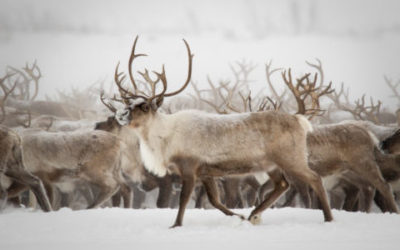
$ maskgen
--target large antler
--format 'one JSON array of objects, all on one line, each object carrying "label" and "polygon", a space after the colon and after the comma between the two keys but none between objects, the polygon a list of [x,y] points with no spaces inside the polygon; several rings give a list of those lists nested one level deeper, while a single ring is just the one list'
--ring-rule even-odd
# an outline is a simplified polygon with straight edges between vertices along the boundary
[{"label": "large antler", "polygon": [[117,111],[117,109],[110,103],[105,101],[104,93],[103,89],[100,94],[100,99],[101,101],[111,112],[116,113]]},{"label": "large antler", "polygon": [[[181,92],[186,88],[190,81],[192,72],[192,64],[193,56],[194,56],[191,52],[190,48],[186,40],[184,38],[183,40],[184,42],[187,50],[188,56],[188,73],[186,81],[183,86],[179,89],[173,92],[164,94],[164,95],[162,96],[167,97],[179,94]],[[166,88],[162,91],[165,93]]]},{"label": "large antler", "polygon": [[370,97],[370,105],[366,107],[365,97],[365,93],[361,98],[355,101],[355,107],[353,108],[344,108],[343,110],[347,111],[347,112],[351,113],[356,120],[368,120],[373,122],[377,124],[381,124],[381,122],[379,118],[380,113],[380,109],[382,104],[380,100],[375,104],[375,103],[372,97]]},{"label": "large antler", "polygon": [[[30,99],[31,101],[35,99],[36,98],[38,94],[39,84],[39,79],[40,79],[42,75],[40,69],[37,65],[37,61],[35,60],[32,66],[33,67],[29,67],[28,63],[26,63],[26,66],[22,69],[30,76],[34,83],[34,93]],[[37,74],[34,73],[35,69],[37,73]]]},{"label": "large antler", "polygon": [[[152,79],[149,74],[149,72],[146,68],[143,72],[139,72],[143,79],[145,83],[150,85],[151,92],[148,96],[138,89],[138,86],[132,72],[132,65],[134,60],[138,57],[142,56],[146,56],[146,54],[135,54],[136,47],[138,36],[135,39],[130,56],[128,68],[129,76],[131,83],[133,87],[133,92],[123,87],[123,82],[126,77],[124,73],[120,73],[118,69],[120,64],[118,62],[115,72],[114,78],[115,82],[118,87],[121,97],[124,99],[125,103],[129,103],[129,99],[134,99],[141,98],[145,100],[149,103],[152,103],[155,98],[157,106],[161,105],[162,99],[165,97],[176,95],[184,90],[190,82],[192,70],[192,61],[193,55],[190,50],[190,48],[186,40],[183,40],[187,49],[188,53],[189,60],[188,69],[188,75],[186,81],[182,87],[176,91],[170,93],[166,93],[167,87],[167,79],[164,65],[163,64],[161,72],[151,71],[156,75],[156,79]],[[156,87],[159,82],[161,82],[163,87],[162,92],[156,95]]]},{"label": "large antler", "polygon": [[399,92],[400,80],[396,80],[398,81],[395,83],[393,83],[393,80],[386,76],[384,76],[384,79],[389,88],[391,89],[393,93],[394,94],[389,97],[393,97],[396,98],[400,103],[400,94]]},{"label": "large antler", "polygon": [[[311,82],[310,79],[310,73],[305,74],[303,77],[296,79],[297,83],[298,84],[294,85],[292,80],[291,69],[287,71],[282,72],[282,77],[285,83],[293,94],[295,98],[298,108],[297,114],[301,114],[308,115],[310,120],[315,116],[319,116],[323,114],[325,110],[321,110],[319,98],[325,95],[327,95],[333,92],[333,89],[331,89],[332,83],[331,81],[326,87],[322,88],[322,86],[315,86],[318,78],[318,73],[315,73],[314,78]],[[306,105],[306,101],[310,96],[311,107],[307,108]]]},{"label": "large antler", "polygon": [[[215,85],[209,76],[207,76],[207,83],[209,84],[210,88],[211,89],[199,89],[196,83],[192,81],[192,86],[195,92],[196,96],[192,96],[194,98],[201,102],[206,104],[215,110],[217,113],[222,114],[226,114],[228,113],[226,109],[225,108],[225,103],[222,101],[221,103],[221,96],[220,89],[215,86]],[[202,93],[204,93],[212,97],[205,98],[203,97]],[[229,82],[225,82],[223,83],[219,83],[222,84],[226,84]]]},{"label": "large antler", "polygon": [[[37,61],[35,60],[31,67],[30,67],[28,63],[26,63],[25,67],[22,68],[22,70],[14,68],[15,67],[8,66],[8,69],[12,71],[10,72],[17,73],[22,79],[22,81],[16,80],[18,81],[17,86],[21,94],[23,100],[32,101],[37,97],[39,88],[39,80],[42,76],[40,68],[37,65]],[[34,92],[32,96],[30,96],[30,82],[33,82],[34,86]]]},{"label": "large antler", "polygon": [[134,59],[141,56],[148,56],[145,54],[135,54],[135,52],[137,41],[139,37],[140,36],[136,36],[132,49],[129,61],[128,68],[129,76],[135,92],[137,91],[137,85],[133,76],[132,69],[132,64]]},{"label": "large antler", "polygon": [[7,74],[2,78],[0,78],[0,86],[2,90],[3,94],[3,95],[0,100],[0,107],[2,114],[1,113],[0,123],[1,123],[5,120],[6,116],[5,106],[6,100],[11,93],[13,92],[17,85],[15,81],[13,85],[9,90],[5,84],[5,80],[11,77],[14,74]]},{"label": "large antler", "polygon": [[281,69],[283,68],[278,68],[272,69],[272,60],[270,60],[265,66],[266,72],[266,76],[267,84],[275,100],[281,101],[283,99],[284,93],[282,95],[278,95],[278,94],[273,85],[271,77],[275,72],[283,70]]}]

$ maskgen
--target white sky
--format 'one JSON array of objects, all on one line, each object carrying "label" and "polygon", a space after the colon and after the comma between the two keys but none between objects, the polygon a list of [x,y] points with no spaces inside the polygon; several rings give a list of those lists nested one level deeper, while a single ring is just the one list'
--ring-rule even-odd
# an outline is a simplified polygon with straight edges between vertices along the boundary
[{"label": "white sky", "polygon": [[[332,80],[337,87],[342,81],[348,86],[353,97],[358,98],[364,93],[382,101],[394,109],[397,103],[388,97],[390,92],[383,80],[383,74],[395,80],[400,79],[400,19],[398,13],[400,2],[396,0],[342,0],[338,1],[320,0],[270,0],[194,1],[180,0],[164,1],[160,0],[142,1],[120,0],[113,1],[79,0],[66,1],[52,0],[0,0],[0,70],[9,65],[20,67],[37,59],[43,73],[39,97],[53,93],[55,89],[69,90],[71,86],[86,86],[100,80],[111,81],[115,65],[121,59],[122,66],[127,60],[134,35],[141,34],[138,49],[151,56],[134,64],[139,68],[144,66],[157,69],[165,62],[172,89],[176,88],[185,79],[186,55],[181,39],[186,37],[195,55],[193,79],[204,85],[207,73],[214,79],[231,77],[228,64],[244,58],[259,65],[252,77],[259,90],[265,85],[264,64],[272,58],[277,67],[292,67],[294,71],[301,73],[309,70],[303,61],[318,58],[322,60],[327,80]],[[282,85],[278,78],[277,84]]]}]

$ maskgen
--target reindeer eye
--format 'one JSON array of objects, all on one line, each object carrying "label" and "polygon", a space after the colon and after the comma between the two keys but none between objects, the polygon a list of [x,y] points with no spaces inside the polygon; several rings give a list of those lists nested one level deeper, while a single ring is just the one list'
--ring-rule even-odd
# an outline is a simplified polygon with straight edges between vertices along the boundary
[{"label": "reindeer eye", "polygon": [[144,112],[148,112],[149,110],[149,105],[146,103],[145,103],[141,105],[141,110]]}]

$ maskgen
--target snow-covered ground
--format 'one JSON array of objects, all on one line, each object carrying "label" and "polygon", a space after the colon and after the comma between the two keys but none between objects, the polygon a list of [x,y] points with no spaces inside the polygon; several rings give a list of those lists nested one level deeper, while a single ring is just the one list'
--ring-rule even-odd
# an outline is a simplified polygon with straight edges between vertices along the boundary
[{"label": "snow-covered ground", "polygon": [[[173,209],[147,209],[135,210],[131,209],[109,208],[75,211],[64,209],[57,212],[45,213],[22,208],[18,209],[7,210],[0,214],[0,249],[9,250],[39,249],[43,250],[52,249],[65,250],[76,249],[94,250],[109,249],[202,249],[304,249],[310,250],[349,249],[355,250],[380,249],[391,250],[399,249],[400,243],[399,231],[400,225],[400,216],[392,214],[370,213],[352,213],[333,210],[335,220],[330,223],[324,223],[322,212],[318,210],[295,208],[270,209],[264,212],[262,217],[263,221],[260,225],[254,226],[246,221],[242,221],[238,218],[225,216],[217,210],[187,209],[185,215],[183,228],[169,229],[175,218],[177,210]],[[235,210],[245,215],[250,213],[249,209]]]}]

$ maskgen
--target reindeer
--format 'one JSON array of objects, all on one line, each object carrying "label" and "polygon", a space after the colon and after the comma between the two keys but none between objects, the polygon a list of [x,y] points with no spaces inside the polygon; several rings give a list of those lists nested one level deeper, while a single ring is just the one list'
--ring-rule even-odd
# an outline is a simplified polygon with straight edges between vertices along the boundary
[{"label": "reindeer", "polygon": [[[45,191],[42,181],[36,176],[31,173],[26,167],[23,160],[22,145],[20,136],[12,130],[6,127],[0,125],[0,176],[3,175],[22,185],[29,187],[35,195],[40,207],[47,212],[52,210],[50,203]],[[12,197],[16,194],[9,190],[4,190],[3,183],[0,183],[0,208],[4,207],[8,197]]]},{"label": "reindeer", "polygon": [[[26,186],[30,188],[36,196],[36,198],[39,204],[44,211],[51,211],[52,209],[44,189],[42,181],[27,170],[23,162],[21,143],[21,139],[17,133],[7,127],[0,125],[0,175],[2,181],[0,183],[0,208],[2,208],[6,203],[8,197],[12,198],[15,194],[9,190],[4,190],[12,184],[10,183],[6,188],[4,182],[10,178],[15,182]],[[6,122],[10,114],[5,111],[9,108],[4,107],[7,99],[17,87],[17,83],[15,81],[11,86],[7,86],[6,81],[10,79],[15,74],[9,73],[7,75],[0,79],[0,87],[3,94],[0,100],[0,106],[1,112],[0,123]]]},{"label": "reindeer", "polygon": [[[125,145],[116,137],[108,133],[101,131],[85,131],[63,132],[54,133],[32,129],[27,129],[20,132],[22,140],[22,154],[25,162],[25,166],[27,170],[37,176],[42,180],[53,205],[58,198],[54,186],[62,191],[69,192],[78,184],[88,184],[98,194],[87,208],[96,208],[109,199],[120,188],[124,188],[125,185],[120,172],[121,156],[122,149]],[[25,185],[13,185],[16,193],[25,190]]]},{"label": "reindeer", "polygon": [[324,188],[320,177],[308,167],[307,160],[306,135],[311,129],[310,123],[303,116],[286,114],[273,111],[253,113],[226,115],[211,114],[199,111],[182,111],[172,114],[164,114],[158,111],[165,97],[177,95],[185,89],[190,81],[192,69],[192,56],[188,43],[184,41],[189,57],[188,75],[185,83],[176,91],[167,93],[167,81],[164,66],[161,73],[156,72],[156,80],[151,79],[147,70],[141,73],[145,80],[150,84],[162,83],[162,91],[158,94],[154,93],[150,96],[146,96],[138,90],[132,72],[132,60],[144,54],[135,54],[136,38],[129,61],[129,75],[134,91],[124,88],[123,83],[125,76],[121,77],[118,64],[115,71],[115,82],[125,103],[125,109],[117,111],[116,118],[121,125],[129,126],[138,136],[140,143],[140,152],[145,167],[155,175],[164,176],[168,173],[177,173],[182,179],[182,188],[178,213],[176,220],[172,227],[181,226],[185,209],[197,179],[203,183],[212,204],[225,213],[231,215],[238,215],[226,209],[220,208],[215,183],[213,178],[228,175],[241,175],[250,173],[266,171],[274,181],[275,188],[265,200],[253,210],[248,218],[254,224],[259,223],[261,213],[272,204],[282,194],[288,189],[289,185],[284,175],[292,177],[310,185],[317,195],[322,204],[325,221],[329,221],[333,219]]},{"label": "reindeer", "polygon": [[[391,187],[382,176],[381,169],[386,166],[382,164],[382,160],[377,162],[378,146],[378,141],[370,132],[361,127],[350,124],[333,125],[321,126],[308,135],[307,141],[310,153],[309,158],[310,167],[322,176],[327,176],[332,165],[339,169],[342,174],[342,178],[348,179],[352,183],[359,183],[361,187],[367,185],[377,189],[383,196],[389,207],[389,211],[398,213],[398,209],[395,203]],[[366,208],[367,212],[370,209]]]},{"label": "reindeer", "polygon": [[[366,129],[373,126],[369,123],[355,122],[345,122],[341,124],[324,125],[314,126],[314,130],[307,135],[307,145],[309,154],[308,161],[310,168],[323,177],[333,176],[337,176],[337,183],[341,177],[351,183],[356,184],[357,188],[371,186],[379,191],[387,202],[389,207],[389,211],[398,213],[398,211],[390,186],[385,181],[377,164],[376,155],[375,151],[378,145],[378,139]],[[319,61],[319,65],[309,64],[320,72],[320,82],[319,86],[316,85],[317,77],[316,73],[313,81],[309,81],[309,74],[305,74],[303,77],[296,79],[297,85],[293,84],[291,70],[282,73],[282,78],[295,98],[298,108],[298,113],[309,116],[310,119],[325,113],[320,108],[319,97],[332,94],[331,83],[324,87],[321,64]],[[295,186],[300,192],[306,207],[311,206],[308,188],[302,183],[294,181]],[[288,192],[292,194],[286,204],[290,203],[290,199],[294,197],[293,192]],[[307,100],[310,99],[311,107],[307,107]]]},{"label": "reindeer", "polygon": [[[171,175],[167,175],[161,178],[148,173],[145,169],[142,162],[139,146],[139,139],[133,131],[127,127],[121,126],[117,121],[114,116],[109,116],[106,121],[96,123],[95,130],[101,130],[106,131],[115,135],[125,142],[126,146],[126,150],[125,152],[127,159],[121,166],[123,175],[132,188],[135,186],[140,184],[139,189],[146,191],[150,191],[158,187],[159,187],[159,193],[157,201],[157,207],[161,208],[165,208],[169,206],[169,204],[173,183],[177,182],[176,177]],[[105,102],[103,96],[101,96],[101,100],[112,112],[116,112],[116,108]]]}]

